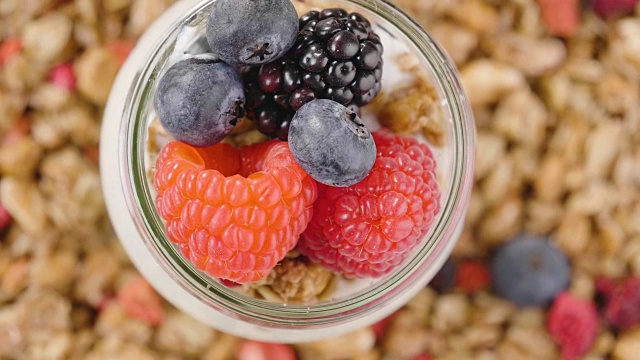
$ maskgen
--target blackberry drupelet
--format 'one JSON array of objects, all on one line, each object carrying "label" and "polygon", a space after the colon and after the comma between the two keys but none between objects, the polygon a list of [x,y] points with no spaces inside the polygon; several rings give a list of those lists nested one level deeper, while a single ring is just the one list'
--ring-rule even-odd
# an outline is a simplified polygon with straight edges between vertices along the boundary
[{"label": "blackberry drupelet", "polygon": [[267,135],[287,141],[289,125],[294,114],[304,104],[318,98],[334,100],[354,111],[359,113],[359,108],[371,102],[380,91],[383,63],[382,59],[383,47],[378,36],[372,29],[370,22],[359,13],[349,13],[343,9],[331,8],[320,11],[310,11],[299,18],[299,31],[295,44],[286,55],[272,63],[244,68],[242,72],[246,95],[246,108],[248,117],[256,121],[258,130]]}]

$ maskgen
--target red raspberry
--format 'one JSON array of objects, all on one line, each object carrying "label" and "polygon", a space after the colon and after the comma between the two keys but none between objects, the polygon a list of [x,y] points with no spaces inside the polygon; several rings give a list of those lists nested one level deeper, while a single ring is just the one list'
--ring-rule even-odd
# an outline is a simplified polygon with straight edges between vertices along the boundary
[{"label": "red raspberry", "polygon": [[387,273],[403,261],[409,252],[429,229],[440,208],[439,203],[440,195],[435,173],[435,161],[429,148],[412,137],[397,136],[386,129],[372,133],[377,149],[376,161],[369,175],[357,184],[349,187],[330,187],[318,183],[318,200],[314,205],[314,216],[299,242],[299,250],[313,261],[318,262],[334,271],[356,277],[377,277]]},{"label": "red raspberry", "polygon": [[598,291],[603,294],[606,299],[606,305],[604,311],[604,316],[608,323],[613,327],[620,330],[626,330],[640,323],[640,278],[636,277],[631,277],[618,284],[612,281],[605,279],[598,279],[597,284]]},{"label": "red raspberry", "polygon": [[577,298],[566,292],[563,292],[558,295],[554,301],[548,315],[548,320],[547,324],[549,333],[561,346],[561,355],[564,360],[571,360],[576,359],[587,352],[592,347],[598,332],[599,323],[597,311],[593,302],[587,301]]},{"label": "red raspberry", "polygon": [[312,215],[312,206],[317,194],[315,182],[297,165],[290,152],[286,142],[271,141],[243,148],[239,151],[227,144],[198,148],[179,142],[171,142],[163,148],[158,158],[154,184],[157,191],[156,206],[160,215],[166,220],[166,232],[169,239],[178,245],[181,252],[199,269],[214,277],[241,283],[258,281],[267,275],[276,264],[296,245],[299,234],[304,231]]},{"label": "red raspberry", "polygon": [[469,292],[476,292],[484,289],[491,283],[491,275],[486,265],[480,261],[474,260],[468,260],[458,265],[456,276],[456,283],[458,287]]}]

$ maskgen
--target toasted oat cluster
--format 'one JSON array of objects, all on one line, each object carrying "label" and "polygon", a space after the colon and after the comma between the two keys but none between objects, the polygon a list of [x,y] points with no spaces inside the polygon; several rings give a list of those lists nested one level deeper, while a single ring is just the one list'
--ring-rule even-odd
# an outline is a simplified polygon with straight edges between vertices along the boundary
[{"label": "toasted oat cluster", "polygon": [[[636,359],[640,352],[639,308],[619,306],[640,300],[637,279],[640,275],[640,105],[640,5],[635,1],[596,0],[581,9],[578,1],[516,0],[395,0],[412,15],[444,46],[458,67],[478,124],[475,190],[464,231],[447,270],[397,313],[373,326],[339,338],[293,346],[299,359],[602,359]],[[211,329],[165,303],[134,269],[111,229],[100,190],[97,159],[100,118],[113,78],[136,39],[173,0],[55,0],[21,1],[0,1],[0,287],[0,358],[15,359],[248,359],[251,352],[275,350],[294,356],[284,347],[243,340]],[[493,254],[522,233],[544,236],[571,264],[571,279],[565,290],[550,303],[523,308],[494,291],[491,262]],[[309,265],[292,253],[261,284],[241,287],[241,291],[273,301],[308,302],[321,300],[331,292],[336,276],[318,266]],[[399,132],[420,130],[436,145],[443,131],[431,105],[435,99],[432,90],[419,83],[396,94],[381,94],[387,118],[412,117],[418,122],[386,124]],[[227,140],[243,145],[264,141],[263,135],[247,126]]]}]

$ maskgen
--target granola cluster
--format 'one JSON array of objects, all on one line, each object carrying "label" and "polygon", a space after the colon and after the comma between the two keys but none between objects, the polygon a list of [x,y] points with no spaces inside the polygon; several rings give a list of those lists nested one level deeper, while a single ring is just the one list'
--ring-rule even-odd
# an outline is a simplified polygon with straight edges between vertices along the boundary
[{"label": "granola cluster", "polygon": [[[133,268],[112,230],[104,206],[98,174],[97,155],[101,116],[114,77],[135,40],[174,0],[0,0],[0,257],[0,359],[234,359],[238,350],[265,346],[213,330],[167,304]],[[640,274],[640,33],[640,7],[606,13],[606,1],[598,0],[597,14],[589,8],[578,9],[578,1],[522,0],[395,0],[412,15],[444,46],[457,66],[474,111],[478,130],[475,189],[463,235],[452,257],[462,263],[472,261],[475,268],[489,264],[494,250],[521,232],[548,236],[569,257],[573,269],[568,295],[594,303],[600,278],[623,280]],[[548,330],[549,307],[519,308],[495,294],[484,276],[481,280],[455,279],[451,288],[427,287],[395,314],[375,325],[338,338],[292,346],[300,359],[560,359],[560,343]],[[322,269],[304,263],[292,255],[263,284],[245,290],[276,301],[310,301],[330,292],[335,277]],[[443,139],[433,105],[435,98],[428,88],[413,86],[385,96],[385,119],[412,118],[412,123],[387,121],[397,132],[420,130],[436,144]],[[582,358],[637,359],[640,352],[640,327],[636,325],[619,330],[601,319],[595,339]],[[238,145],[261,141],[260,135],[250,130],[232,136]]]}]

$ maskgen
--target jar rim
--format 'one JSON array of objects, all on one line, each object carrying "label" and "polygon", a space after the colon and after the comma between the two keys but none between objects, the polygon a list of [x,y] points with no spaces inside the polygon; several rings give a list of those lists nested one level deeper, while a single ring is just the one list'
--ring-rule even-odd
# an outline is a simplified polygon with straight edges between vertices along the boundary
[{"label": "jar rim", "polygon": [[[445,241],[453,238],[464,219],[472,188],[475,132],[472,113],[453,63],[435,41],[412,19],[401,10],[384,0],[341,0],[376,14],[407,37],[429,66],[444,95],[453,127],[453,163],[449,191],[442,197],[441,210],[428,234],[431,238],[397,269],[378,284],[352,298],[311,305],[281,304],[250,298],[216,282],[208,281],[208,276],[193,267],[166,237],[163,223],[157,213],[147,180],[144,153],[146,138],[140,122],[146,121],[143,97],[148,97],[154,82],[149,80],[157,76],[157,65],[161,51],[166,51],[167,41],[177,29],[177,25],[199,15],[202,9],[215,0],[183,0],[157,20],[139,41],[117,78],[105,112],[102,137],[117,133],[116,149],[105,148],[101,153],[101,170],[106,201],[110,215],[123,211],[124,204],[139,235],[148,251],[152,253],[162,269],[179,287],[208,306],[229,318],[251,323],[262,328],[299,331],[303,328],[320,328],[359,319],[389,304],[408,300],[407,286],[416,281],[424,281],[424,273],[429,271],[431,277],[435,274],[433,261],[426,261],[436,251],[447,256],[438,256],[437,270],[451,251],[456,241]],[[249,334],[240,331],[238,335],[270,340],[269,335]],[[115,165],[118,169],[118,184],[112,183]],[[114,224],[120,239],[123,225]],[[117,116],[122,122],[116,126],[111,118]],[[135,257],[130,248],[125,247],[131,258]],[[135,263],[139,270],[147,277],[140,264]],[[129,89],[116,95],[116,89]],[[162,288],[161,284],[151,283],[157,288]],[[385,312],[378,312],[377,317],[382,317]],[[115,189],[119,184],[121,189],[120,193]],[[178,6],[182,11],[173,11]]]}]

